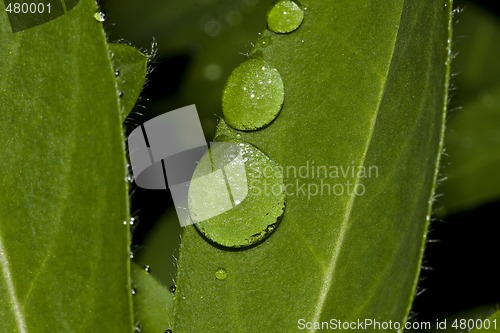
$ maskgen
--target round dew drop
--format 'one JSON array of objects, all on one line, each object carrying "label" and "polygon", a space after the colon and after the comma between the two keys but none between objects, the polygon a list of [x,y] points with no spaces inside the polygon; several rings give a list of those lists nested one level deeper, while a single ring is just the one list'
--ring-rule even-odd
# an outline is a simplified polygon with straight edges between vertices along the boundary
[{"label": "round dew drop", "polygon": [[297,3],[293,1],[289,0],[281,0],[275,4],[268,14],[267,22],[270,30],[276,33],[289,33],[297,29],[302,23],[304,17],[304,13]]},{"label": "round dew drop", "polygon": [[227,277],[227,273],[225,269],[223,268],[219,268],[215,273],[216,278],[221,281],[225,280]]},{"label": "round dew drop", "polygon": [[277,116],[281,110],[284,100],[284,86],[279,72],[267,62],[261,59],[249,59],[241,64],[233,71],[228,80],[224,89],[222,101],[223,112],[226,122],[233,128],[246,131],[259,129],[271,123]]},{"label": "round dew drop", "polygon": [[196,168],[190,185],[188,197],[190,215],[197,229],[209,240],[221,246],[233,248],[243,248],[259,243],[271,235],[279,224],[285,208],[285,196],[283,174],[277,164],[261,151],[250,144],[225,137],[217,137],[224,142],[218,142],[210,148],[209,152],[202,157]]},{"label": "round dew drop", "polygon": [[94,15],[94,19],[99,22],[104,22],[106,18],[106,14],[103,12],[96,12]]}]

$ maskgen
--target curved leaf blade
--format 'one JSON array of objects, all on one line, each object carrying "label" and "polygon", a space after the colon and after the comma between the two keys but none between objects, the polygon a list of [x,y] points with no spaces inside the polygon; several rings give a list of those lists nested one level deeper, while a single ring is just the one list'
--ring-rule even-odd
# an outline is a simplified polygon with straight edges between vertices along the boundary
[{"label": "curved leaf blade", "polygon": [[164,332],[171,327],[172,323],[173,307],[173,295],[153,277],[136,264],[132,263],[132,276],[135,294],[133,298],[135,316],[135,320],[142,333],[151,333]]},{"label": "curved leaf blade", "polygon": [[139,97],[146,80],[148,57],[132,46],[121,44],[111,43],[109,46],[115,72],[118,88],[118,95],[120,98],[120,103],[122,110],[122,116],[124,120],[133,108],[136,102]]},{"label": "curved leaf blade", "polygon": [[45,24],[17,33],[11,32],[3,4],[0,20],[0,62],[2,112],[0,114],[0,140],[4,143],[0,165],[2,170],[0,204],[0,332],[86,332],[98,330],[108,332],[129,332],[133,330],[132,302],[130,293],[129,242],[129,228],[123,222],[129,220],[129,213],[124,142],[116,84],[106,39],[102,26],[93,16],[97,9],[94,1],[81,1],[68,13]]},{"label": "curved leaf blade", "polygon": [[[307,10],[302,25],[296,32],[285,35],[262,34],[273,42],[267,48],[258,42],[254,55],[261,55],[281,72],[285,88],[285,104],[281,113],[271,125],[259,131],[238,133],[242,139],[260,148],[283,167],[324,166],[377,166],[378,177],[365,178],[347,174],[340,181],[363,186],[367,192],[361,196],[351,194],[307,196],[298,192],[288,196],[286,212],[280,225],[272,236],[261,244],[241,251],[227,251],[206,242],[192,226],[186,228],[181,245],[177,285],[179,294],[175,301],[175,332],[189,332],[211,327],[220,332],[244,332],[248,331],[291,332],[303,328],[310,332],[319,330],[313,323],[334,319],[353,321],[374,318],[380,321],[406,322],[417,281],[441,152],[449,75],[451,2],[447,1],[373,1],[365,5],[348,1],[302,1]],[[227,279],[218,281],[214,274],[220,266],[227,270]],[[313,183],[314,179],[300,179],[288,173],[288,182]]]}]

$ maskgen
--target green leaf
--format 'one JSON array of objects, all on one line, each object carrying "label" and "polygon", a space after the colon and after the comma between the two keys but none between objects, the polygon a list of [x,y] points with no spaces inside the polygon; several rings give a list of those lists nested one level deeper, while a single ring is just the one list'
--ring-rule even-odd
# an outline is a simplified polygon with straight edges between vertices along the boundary
[{"label": "green leaf", "polygon": [[164,332],[172,326],[173,303],[173,295],[153,277],[143,269],[136,264],[132,264],[133,293],[135,293],[133,296],[135,316],[135,320],[140,329],[140,333],[153,333]]},{"label": "green leaf", "polygon": [[446,179],[438,190],[443,194],[438,203],[436,213],[441,216],[471,208],[500,198],[500,176],[497,172],[500,168],[500,150],[498,149],[500,140],[500,66],[498,62],[500,55],[500,22],[492,15],[469,4],[457,23],[457,39],[458,56],[454,68],[459,74],[456,81],[457,89],[457,94],[452,104],[459,105],[463,108],[450,114],[445,144],[446,154],[443,171]]},{"label": "green leaf", "polygon": [[[484,328],[472,330],[471,333],[498,333],[500,330],[500,311],[495,312],[492,316],[488,318],[491,324],[492,325],[488,328]],[[484,319],[483,322],[484,324]]]},{"label": "green leaf", "polygon": [[439,203],[438,214],[443,215],[475,207],[481,204],[500,198],[500,175],[498,171],[500,167],[500,85],[485,92],[476,100],[464,105],[463,109],[455,114],[449,122],[449,128],[446,139],[447,165],[444,170],[447,178],[439,189],[444,194]]},{"label": "green leaf", "polygon": [[[0,140],[3,144],[0,165],[2,171],[0,204],[0,332],[132,332],[133,324],[129,256],[130,231],[127,223],[129,212],[124,141],[117,87],[107,42],[101,23],[95,20],[96,4],[90,0],[81,0],[70,12],[48,22],[14,34],[4,13],[0,18],[0,67],[1,87]],[[0,10],[5,13],[3,1]]]},{"label": "green leaf", "polygon": [[120,98],[120,104],[122,108],[122,116],[124,120],[130,111],[132,110],[141,92],[146,80],[147,66],[149,58],[132,46],[120,44],[109,44],[109,48],[111,53],[116,78],[118,87],[118,95]]},{"label": "green leaf", "polygon": [[[433,196],[442,144],[449,72],[451,3],[446,1],[372,1],[366,5],[346,0],[332,1],[300,1],[306,10],[302,25],[290,34],[279,35],[266,31],[258,42],[253,55],[264,59],[280,72],[285,88],[285,102],[280,114],[268,127],[254,132],[236,132],[240,139],[255,145],[285,169],[285,183],[291,184],[293,190],[288,190],[285,214],[280,224],[269,238],[252,247],[236,251],[208,243],[192,226],[186,227],[181,244],[175,304],[174,332],[204,331],[208,327],[217,332],[293,332],[300,328],[300,319],[310,322],[327,321],[333,318],[345,321],[372,318],[382,321],[404,322],[407,317],[417,282]],[[312,164],[328,168],[328,176],[321,179],[330,186],[331,194],[313,195],[313,185],[321,186],[320,178],[311,175]],[[293,170],[309,170],[309,175],[295,176]],[[367,177],[356,176],[361,166],[365,167]],[[352,189],[362,187],[364,195],[356,195]],[[332,191],[334,185],[340,185],[344,193]],[[220,279],[220,270],[225,269],[225,279]],[[340,167],[349,172],[343,177]],[[307,326],[307,331],[314,332],[316,328]],[[307,187],[304,192],[294,184]],[[329,174],[339,170],[339,177]]]},{"label": "green leaf", "polygon": [[178,255],[181,230],[180,224],[174,208],[172,207],[155,223],[153,228],[148,233],[141,246],[134,255],[134,260],[142,266],[150,266],[153,276],[159,280],[165,286],[170,287],[174,282],[177,268],[176,263]]}]

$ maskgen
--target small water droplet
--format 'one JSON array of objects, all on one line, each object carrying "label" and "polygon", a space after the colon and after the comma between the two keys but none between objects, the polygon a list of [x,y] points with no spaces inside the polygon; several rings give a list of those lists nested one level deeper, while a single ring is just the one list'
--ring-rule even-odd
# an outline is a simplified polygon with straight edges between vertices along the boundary
[{"label": "small water droplet", "polygon": [[135,222],[135,218],[131,217],[130,222],[129,221],[130,226],[134,226]]},{"label": "small water droplet", "polygon": [[144,267],[144,271],[148,273],[152,272],[151,271],[150,267],[151,266],[147,265]]},{"label": "small water droplet", "polygon": [[123,221],[123,225],[127,225],[129,223],[127,221]]},{"label": "small water droplet", "polygon": [[252,51],[252,56],[256,57],[255,56],[262,50],[273,44],[273,41],[271,37],[263,35],[260,35],[260,36],[256,42],[256,46]]},{"label": "small water droplet", "polygon": [[300,26],[302,22],[304,17],[304,13],[298,4],[293,1],[289,0],[281,0],[275,4],[268,14],[267,22],[270,30],[276,33],[289,33],[295,30]]},{"label": "small water droplet", "polygon": [[[239,65],[231,74],[224,89],[222,103],[224,116],[228,124],[234,128],[241,130],[255,130],[264,127],[273,121],[279,113],[282,107],[284,100],[284,86],[280,73],[267,62],[261,59],[250,59]],[[263,85],[258,83],[263,81]]]},{"label": "small water droplet", "polygon": [[134,332],[141,332],[141,329],[140,325],[137,324],[134,328]]},{"label": "small water droplet", "polygon": [[171,329],[167,329],[166,328],[165,333],[172,333],[172,330]]},{"label": "small water droplet", "polygon": [[125,181],[131,183],[133,183],[134,179],[133,175],[132,174],[128,174],[125,178]]},{"label": "small water droplet", "polygon": [[100,12],[96,12],[94,15],[95,20],[99,22],[104,22],[106,18],[106,16],[105,12],[101,12],[103,11]]},{"label": "small water droplet", "polygon": [[124,95],[124,92],[123,91],[119,91],[118,95],[121,99]]},{"label": "small water droplet", "polygon": [[170,288],[169,287],[171,293],[174,294],[175,294],[176,290],[176,285],[171,285]]},{"label": "small water droplet", "polygon": [[133,251],[130,251],[129,254],[130,259],[134,259],[134,255]]},{"label": "small water droplet", "polygon": [[220,268],[216,270],[215,275],[218,280],[222,281],[226,279],[227,277],[227,273],[225,269],[224,268]]},{"label": "small water droplet", "polygon": [[119,70],[115,70],[115,73],[114,73],[117,78],[120,74],[120,71]]},{"label": "small water droplet", "polygon": [[135,288],[132,288],[131,290],[131,294],[134,295],[136,295],[137,292]]},{"label": "small water droplet", "polygon": [[189,210],[196,227],[208,240],[225,247],[238,248],[247,247],[260,242],[270,236],[276,229],[284,213],[285,203],[285,196],[283,175],[279,166],[260,150],[250,144],[244,142],[219,135],[216,144],[211,146],[208,153],[202,157],[195,170],[188,194],[189,204]]}]

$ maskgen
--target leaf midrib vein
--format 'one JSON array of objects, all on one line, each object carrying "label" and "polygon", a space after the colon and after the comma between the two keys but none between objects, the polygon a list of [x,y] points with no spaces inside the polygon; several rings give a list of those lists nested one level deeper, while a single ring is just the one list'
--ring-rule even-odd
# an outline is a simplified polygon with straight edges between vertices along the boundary
[{"label": "leaf midrib vein", "polygon": [[7,289],[10,302],[12,306],[12,311],[15,317],[16,322],[18,329],[20,333],[27,333],[26,325],[25,321],[24,316],[21,310],[20,304],[17,297],[14,285],[12,278],[11,271],[9,266],[8,257],[6,253],[2,237],[0,233],[0,265],[2,269],[2,274],[6,282]]},{"label": "leaf midrib vein", "polygon": [[[334,275],[346,235],[349,228],[349,221],[351,217],[356,197],[354,193],[350,197],[347,206],[345,215],[341,225],[337,243],[333,251],[332,257],[328,266],[325,276],[319,299],[316,305],[313,317],[312,322],[319,322],[326,300],[332,285]],[[397,26],[398,28],[391,50],[391,55],[388,64],[382,87],[380,93],[376,110],[370,122],[370,129],[364,152],[361,157],[361,163],[358,165],[364,165],[369,149],[371,145],[378,117],[380,113],[381,104],[387,87],[387,80],[393,62],[395,50],[398,39],[399,29],[401,22],[405,1],[403,1]],[[360,178],[357,177],[353,188],[356,188],[360,183]],[[316,328],[312,328],[309,332],[316,332]]]}]

